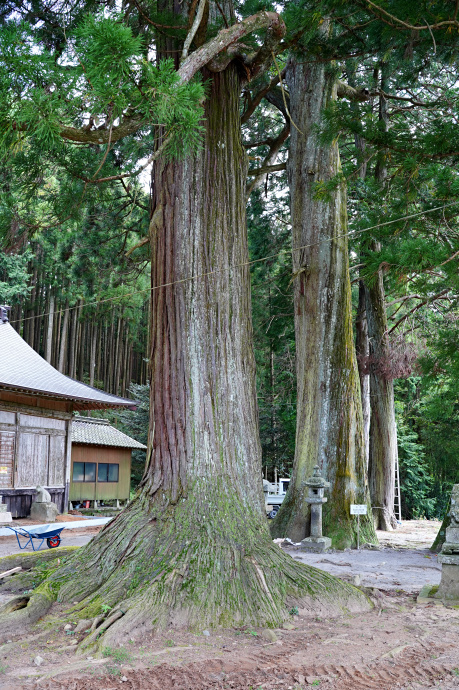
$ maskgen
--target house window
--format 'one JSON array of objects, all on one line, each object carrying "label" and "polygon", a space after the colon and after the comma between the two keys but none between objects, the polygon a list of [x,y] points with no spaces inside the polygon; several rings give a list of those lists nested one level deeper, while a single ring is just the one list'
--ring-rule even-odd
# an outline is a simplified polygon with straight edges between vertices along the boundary
[{"label": "house window", "polygon": [[98,482],[119,482],[119,464],[107,463],[98,463]]},{"label": "house window", "polygon": [[73,482],[95,482],[96,478],[96,463],[74,462],[73,467]]}]

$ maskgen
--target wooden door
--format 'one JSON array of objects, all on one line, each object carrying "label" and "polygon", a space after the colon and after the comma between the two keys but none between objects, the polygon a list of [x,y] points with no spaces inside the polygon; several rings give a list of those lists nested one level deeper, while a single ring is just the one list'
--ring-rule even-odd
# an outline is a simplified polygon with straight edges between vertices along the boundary
[{"label": "wooden door", "polygon": [[7,431],[0,431],[0,488],[12,488],[13,484],[13,471],[15,447],[15,439],[16,435],[14,431],[11,432]]},{"label": "wooden door", "polygon": [[19,439],[17,477],[17,487],[34,487],[38,485],[47,486],[48,480],[49,435],[37,433],[27,433],[21,432]]}]

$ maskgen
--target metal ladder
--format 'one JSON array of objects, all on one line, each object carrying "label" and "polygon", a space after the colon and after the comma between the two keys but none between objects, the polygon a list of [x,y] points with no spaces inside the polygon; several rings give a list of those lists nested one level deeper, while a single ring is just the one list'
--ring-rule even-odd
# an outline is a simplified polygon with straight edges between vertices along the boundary
[{"label": "metal ladder", "polygon": [[400,488],[399,467],[398,452],[395,461],[395,480],[394,503],[394,512],[397,520],[400,522],[402,521],[401,514],[401,497]]}]

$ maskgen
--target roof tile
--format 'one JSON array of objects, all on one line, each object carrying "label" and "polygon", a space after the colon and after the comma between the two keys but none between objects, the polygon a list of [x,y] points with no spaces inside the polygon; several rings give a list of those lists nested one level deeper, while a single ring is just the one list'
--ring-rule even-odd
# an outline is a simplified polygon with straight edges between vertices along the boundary
[{"label": "roof tile", "polygon": [[29,346],[9,323],[0,322],[0,389],[11,389],[43,396],[50,396],[78,402],[75,408],[86,409],[122,407],[128,407],[135,408],[137,402],[109,394],[68,377],[58,371]]},{"label": "roof tile", "polygon": [[119,447],[135,449],[146,449],[146,446],[111,426],[108,420],[101,419],[79,418],[74,418],[72,425],[72,443]]}]

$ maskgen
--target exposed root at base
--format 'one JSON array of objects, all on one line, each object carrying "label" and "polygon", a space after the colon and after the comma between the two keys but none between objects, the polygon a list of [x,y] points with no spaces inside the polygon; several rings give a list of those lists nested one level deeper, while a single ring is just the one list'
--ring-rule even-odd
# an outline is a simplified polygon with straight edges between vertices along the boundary
[{"label": "exposed root at base", "polygon": [[56,598],[44,587],[41,592],[37,592],[30,596],[19,596],[9,601],[0,608],[0,642],[4,642],[12,636],[19,634],[24,634],[28,627],[37,621],[48,612]]},{"label": "exposed root at base", "polygon": [[[373,605],[361,591],[323,571],[305,565],[293,559],[271,541],[262,512],[257,509],[230,512],[227,504],[215,505],[214,512],[204,514],[201,501],[191,509],[186,500],[173,506],[157,506],[148,499],[140,497],[110,523],[89,543],[58,566],[53,563],[30,571],[29,578],[42,581],[23,608],[24,602],[18,599],[13,609],[0,609],[0,629],[3,637],[10,636],[43,616],[54,601],[71,606],[58,619],[79,618],[90,632],[79,646],[81,651],[104,646],[115,646],[130,637],[139,638],[153,630],[185,628],[189,630],[238,627],[245,625],[276,628],[289,618],[289,610],[296,606],[313,614],[331,616],[370,609]],[[216,492],[216,499],[223,500],[221,492]]]}]

